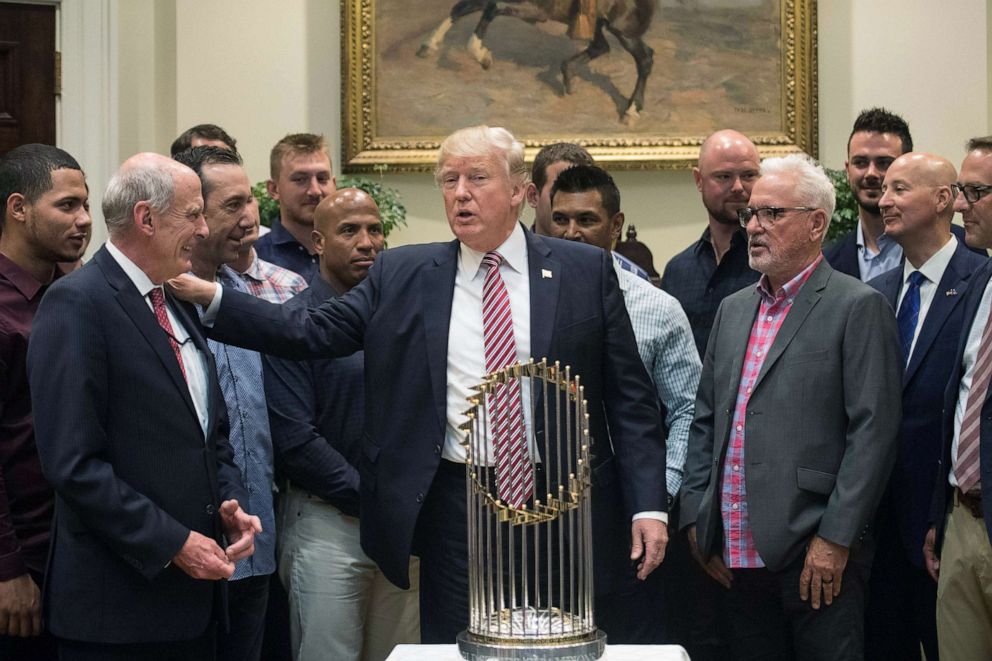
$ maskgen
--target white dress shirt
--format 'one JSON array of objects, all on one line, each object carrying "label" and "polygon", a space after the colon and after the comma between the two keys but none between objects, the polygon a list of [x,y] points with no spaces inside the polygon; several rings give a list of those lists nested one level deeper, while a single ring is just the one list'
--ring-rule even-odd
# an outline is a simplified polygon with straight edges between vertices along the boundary
[{"label": "white dress shirt", "polygon": [[[485,362],[482,305],[483,286],[487,270],[481,266],[485,255],[460,243],[449,327],[447,362],[447,422],[442,458],[463,464],[466,459],[466,451],[462,444],[464,433],[458,427],[468,419],[463,413],[469,408],[468,398],[487,373]],[[522,227],[517,223],[509,238],[495,250],[503,257],[499,271],[509,295],[517,359],[523,363],[530,359],[530,293],[526,239]],[[530,391],[523,387],[521,403],[525,419],[525,430],[532,458],[538,461],[530,408]],[[490,448],[489,454],[490,460],[494,455]]]},{"label": "white dress shirt", "polygon": [[[181,344],[180,351],[185,368],[187,384],[205,439],[209,421],[208,413],[207,374],[207,366],[205,358],[190,339],[188,332],[171,309],[166,298],[166,310],[173,329],[173,337]],[[109,254],[119,264],[154,314],[153,306],[148,295],[155,288],[161,289],[161,285],[155,285],[142,270],[110,241],[106,243]]]},{"label": "white dress shirt", "polygon": [[933,255],[921,266],[917,269],[910,264],[909,259],[905,260],[903,271],[903,282],[895,310],[899,310],[909,285],[908,281],[911,274],[918,270],[924,277],[920,284],[920,305],[918,319],[910,349],[909,356],[911,357],[927,314],[932,303],[939,283],[956,250],[959,241],[952,234],[946,244]]},{"label": "white dress shirt", "polygon": [[972,383],[980,345],[992,305],[992,278],[984,289],[980,304],[977,310],[971,327],[968,332],[966,344],[962,359],[963,374],[960,382],[953,427],[953,436],[951,452],[951,462],[952,470],[948,471],[948,481],[954,487],[958,486],[955,474],[957,460],[960,431],[963,420]]}]

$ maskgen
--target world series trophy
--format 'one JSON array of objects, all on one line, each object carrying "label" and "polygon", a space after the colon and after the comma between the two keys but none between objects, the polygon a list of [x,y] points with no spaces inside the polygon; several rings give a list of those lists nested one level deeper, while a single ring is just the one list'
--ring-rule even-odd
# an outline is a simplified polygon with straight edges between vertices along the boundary
[{"label": "world series trophy", "polygon": [[[456,638],[462,657],[474,661],[497,659],[577,661],[592,661],[604,654],[606,635],[595,626],[593,607],[593,584],[589,416],[579,376],[544,359],[505,367],[486,376],[469,400],[465,430],[470,625]],[[539,426],[544,433],[534,435]]]}]

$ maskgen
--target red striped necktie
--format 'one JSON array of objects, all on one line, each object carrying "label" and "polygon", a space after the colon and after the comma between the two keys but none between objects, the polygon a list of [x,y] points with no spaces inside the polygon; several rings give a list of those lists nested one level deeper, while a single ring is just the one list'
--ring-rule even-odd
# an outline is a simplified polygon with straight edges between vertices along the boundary
[{"label": "red striped necktie", "polygon": [[150,291],[148,295],[152,305],[154,313],[159,324],[166,333],[170,344],[174,352],[184,379],[187,379],[185,366],[182,358],[180,345],[175,338],[172,326],[168,316],[165,304],[163,292],[161,288],[157,287]]},{"label": "red striped necktie", "polygon": [[[522,507],[534,492],[533,474],[525,431],[519,381],[514,380],[497,386],[488,397],[494,431],[492,435],[496,462],[496,472],[499,498],[508,505],[517,508]],[[482,301],[484,346],[487,374],[517,362],[512,315],[509,296],[499,268],[504,258],[497,252],[487,252],[481,263],[488,269],[484,280]]]},{"label": "red striped necktie", "polygon": [[955,478],[961,491],[966,493],[978,484],[980,464],[979,458],[981,417],[982,409],[987,396],[992,370],[992,310],[981,338],[966,406],[959,433],[957,459],[954,465]]}]

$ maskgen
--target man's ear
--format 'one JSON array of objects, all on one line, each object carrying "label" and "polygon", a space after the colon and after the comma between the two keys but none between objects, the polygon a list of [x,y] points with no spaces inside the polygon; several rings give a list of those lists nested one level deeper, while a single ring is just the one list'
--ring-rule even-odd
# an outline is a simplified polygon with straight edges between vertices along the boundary
[{"label": "man's ear", "polygon": [[313,242],[314,248],[315,253],[322,256],[324,252],[324,236],[321,231],[316,230],[312,230],[311,237]]},{"label": "man's ear", "polygon": [[528,204],[533,208],[536,208],[539,198],[538,191],[535,184],[533,182],[529,182],[526,187],[526,196]]},{"label": "man's ear", "polygon": [[699,167],[693,167],[692,170],[694,181],[698,191],[702,193],[702,175]]},{"label": "man's ear", "polygon": [[132,222],[138,232],[149,237],[153,236],[155,232],[155,228],[153,223],[152,210],[148,201],[139,201],[134,207],[132,211]]},{"label": "man's ear", "polygon": [[4,218],[20,222],[24,222],[26,213],[25,208],[28,204],[23,194],[19,193],[11,193],[7,199],[4,211]]},{"label": "man's ear", "polygon": [[268,179],[266,182],[266,189],[269,195],[272,199],[277,201],[279,200],[279,196],[277,184],[274,180]]},{"label": "man's ear", "polygon": [[810,237],[812,241],[822,241],[825,235],[827,226],[829,219],[823,209],[818,209],[811,213],[811,220]]},{"label": "man's ear", "polygon": [[949,207],[948,206],[953,204],[954,200],[954,196],[950,187],[948,186],[939,186],[936,190],[935,196],[936,210],[938,214],[939,214]]},{"label": "man's ear", "polygon": [[625,219],[625,217],[622,211],[615,214],[610,220],[611,226],[610,230],[611,242],[611,249],[620,239],[622,230]]}]

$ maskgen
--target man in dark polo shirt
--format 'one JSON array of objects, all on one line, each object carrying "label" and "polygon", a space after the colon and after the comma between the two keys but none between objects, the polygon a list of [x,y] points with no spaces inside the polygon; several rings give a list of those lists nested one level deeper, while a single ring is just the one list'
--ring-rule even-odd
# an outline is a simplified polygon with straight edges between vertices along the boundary
[{"label": "man in dark polo shirt", "polygon": [[53,639],[42,635],[40,593],[47,554],[54,502],[52,490],[44,479],[35,446],[31,406],[25,366],[30,329],[40,301],[49,284],[62,274],[58,262],[74,262],[82,256],[90,236],[91,220],[88,208],[88,189],[79,164],[68,153],[48,145],[30,144],[11,149],[0,161],[0,194],[2,229],[0,236],[0,659],[30,659],[37,661],[57,658]]},{"label": "man in dark polo shirt", "polygon": [[259,239],[255,245],[255,250],[260,258],[301,275],[310,284],[318,274],[318,260],[312,236],[315,210],[320,201],[337,189],[325,138],[321,135],[302,133],[287,135],[273,146],[270,156],[270,178],[267,183],[268,194],[279,203],[279,217],[274,221],[270,232]]},{"label": "man in dark polo shirt", "polygon": [[758,281],[759,274],[748,266],[747,239],[739,224],[737,210],[748,205],[751,189],[758,177],[759,157],[756,147],[747,137],[737,131],[726,129],[712,134],[702,143],[698,164],[693,170],[694,179],[708,214],[708,225],[701,238],[669,261],[663,273],[661,288],[679,300],[689,320],[700,357],[704,354],[717,309],[724,297]]}]

